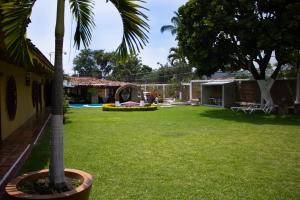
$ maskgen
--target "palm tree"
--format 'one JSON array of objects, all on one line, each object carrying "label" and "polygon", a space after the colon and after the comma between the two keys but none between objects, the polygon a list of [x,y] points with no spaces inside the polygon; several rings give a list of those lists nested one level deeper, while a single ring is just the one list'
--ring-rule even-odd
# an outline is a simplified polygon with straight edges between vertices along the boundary
[{"label": "palm tree", "polygon": [[172,21],[173,25],[165,25],[161,27],[161,33],[165,32],[166,31],[170,31],[172,35],[175,35],[177,33],[177,29],[179,22],[179,16],[178,12],[174,11],[176,12],[174,12],[175,16],[171,18],[171,23]]},{"label": "palm tree", "polygon": [[174,65],[176,63],[187,64],[186,58],[184,57],[180,51],[179,47],[174,48],[173,46],[171,49],[170,47],[168,58],[169,62],[170,60],[171,65]]},{"label": "palm tree", "polygon": [[[57,0],[57,11],[55,33],[55,56],[52,95],[52,106],[51,135],[50,144],[51,148],[50,169],[49,168],[50,179],[54,187],[57,191],[62,191],[65,186],[63,147],[63,76],[62,58],[64,33],[64,22],[65,0]],[[13,61],[28,65],[32,64],[29,42],[26,37],[26,30],[29,23],[32,10],[36,0],[12,0],[8,1],[0,0],[1,15],[1,30],[4,34],[4,43],[7,51]],[[117,51],[121,58],[125,60],[128,54],[133,54],[140,50],[148,41],[147,35],[149,28],[147,23],[148,17],[140,11],[147,9],[137,4],[144,0],[106,0],[113,4],[117,9],[121,16],[123,24],[123,36],[122,41]],[[94,0],[69,0],[70,9],[76,22],[76,30],[74,34],[74,44],[79,50],[81,42],[86,48],[91,40],[91,32],[95,25],[92,12],[94,4]]]}]

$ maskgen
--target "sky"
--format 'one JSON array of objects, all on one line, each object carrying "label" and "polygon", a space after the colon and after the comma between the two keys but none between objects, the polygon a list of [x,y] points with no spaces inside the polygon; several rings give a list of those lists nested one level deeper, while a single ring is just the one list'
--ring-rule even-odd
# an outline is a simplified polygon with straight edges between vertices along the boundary
[{"label": "sky", "polygon": [[[171,24],[171,19],[174,15],[174,11],[177,11],[180,6],[187,2],[187,0],[145,0],[148,2],[143,5],[150,10],[145,12],[149,19],[150,31],[148,35],[149,37],[149,42],[145,48],[139,53],[143,63],[153,68],[158,68],[158,62],[164,64],[167,62],[167,58],[170,48],[176,46],[175,36],[172,36],[170,32],[161,33],[160,30],[161,26]],[[106,0],[97,0],[94,9],[94,18],[96,27],[93,31],[93,36],[89,48],[94,50],[103,49],[106,51],[112,51],[116,50],[121,41],[122,35],[122,25],[120,16],[115,7],[110,2],[106,3]],[[54,38],[56,10],[56,1],[50,0],[45,0],[41,1],[36,1],[31,18],[31,22],[28,28],[28,37],[41,51],[53,63],[54,58],[55,36]],[[66,2],[65,25],[64,49],[65,55],[63,56],[65,73],[72,74],[73,72],[73,58],[80,52],[73,46],[73,37],[75,26],[70,13],[68,0]]]}]

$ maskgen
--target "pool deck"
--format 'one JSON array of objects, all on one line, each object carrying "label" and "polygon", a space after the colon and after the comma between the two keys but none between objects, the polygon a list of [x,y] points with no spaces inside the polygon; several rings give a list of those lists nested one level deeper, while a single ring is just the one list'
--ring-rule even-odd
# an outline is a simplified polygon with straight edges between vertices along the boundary
[{"label": "pool deck", "polygon": [[0,141],[0,195],[4,192],[5,185],[15,176],[27,159],[31,152],[31,151],[37,142],[41,135],[46,125],[50,118],[50,111],[45,111],[33,116],[13,133],[2,141]]}]

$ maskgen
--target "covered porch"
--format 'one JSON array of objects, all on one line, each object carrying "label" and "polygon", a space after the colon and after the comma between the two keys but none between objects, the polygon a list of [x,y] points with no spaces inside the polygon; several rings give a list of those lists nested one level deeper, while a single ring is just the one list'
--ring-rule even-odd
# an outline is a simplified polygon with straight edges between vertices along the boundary
[{"label": "covered porch", "polygon": [[206,105],[218,106],[225,107],[229,107],[234,104],[236,98],[235,95],[235,82],[231,81],[212,81],[214,82],[209,82],[201,84],[201,104]]},{"label": "covered porch", "polygon": [[9,180],[15,176],[25,162],[44,130],[50,118],[50,110],[44,110],[44,111],[35,115],[28,120],[14,132],[6,138],[0,142],[0,195],[2,194],[5,186]]},{"label": "covered porch", "polygon": [[127,84],[123,82],[114,81],[99,79],[92,77],[69,77],[68,80],[64,81],[64,89],[69,99],[69,103],[74,104],[88,104],[109,103],[113,103],[115,100],[115,94],[118,88]]}]

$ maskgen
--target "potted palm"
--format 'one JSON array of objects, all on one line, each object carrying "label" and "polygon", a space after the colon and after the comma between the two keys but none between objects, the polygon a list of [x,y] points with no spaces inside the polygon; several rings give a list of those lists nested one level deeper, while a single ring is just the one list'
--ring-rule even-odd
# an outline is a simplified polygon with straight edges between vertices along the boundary
[{"label": "potted palm", "polygon": [[[92,182],[92,176],[86,173],[78,170],[65,169],[63,153],[63,69],[62,62],[64,31],[64,22],[65,0],[57,0],[57,8],[55,34],[55,51],[54,72],[52,84],[52,97],[51,134],[50,145],[51,153],[49,170],[44,170],[27,174],[17,178],[7,185],[6,192],[13,199],[88,199],[88,195]],[[32,65],[32,62],[28,39],[26,37],[26,30],[30,20],[30,16],[36,0],[18,0],[4,1],[0,0],[1,18],[1,31],[4,36],[4,44],[8,54],[13,61],[20,63],[24,66],[28,65]],[[148,39],[147,34],[149,27],[147,23],[147,16],[140,11],[147,9],[138,4],[143,0],[106,0],[116,7],[121,16],[123,24],[123,36],[122,41],[117,51],[121,60],[126,60],[128,54],[137,52],[145,45]],[[70,9],[74,17],[77,26],[74,35],[74,44],[79,50],[81,42],[86,48],[91,40],[91,32],[95,25],[93,18],[93,11],[94,0],[69,0]],[[50,195],[30,194],[19,191],[17,185],[27,180],[31,180],[48,175],[50,185],[55,194]],[[82,181],[78,187],[70,190],[66,179],[76,177]]]}]

